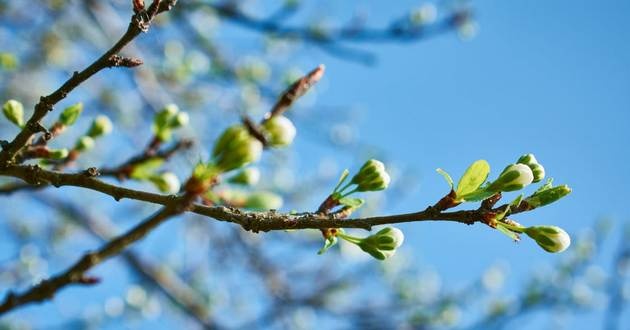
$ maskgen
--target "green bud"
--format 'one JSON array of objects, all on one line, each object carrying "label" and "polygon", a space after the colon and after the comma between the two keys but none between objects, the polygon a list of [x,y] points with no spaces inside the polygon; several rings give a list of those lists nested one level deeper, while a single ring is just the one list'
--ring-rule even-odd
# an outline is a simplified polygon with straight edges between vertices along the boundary
[{"label": "green bud", "polygon": [[390,176],[386,171],[383,163],[374,159],[370,159],[364,164],[356,175],[352,179],[350,182],[357,185],[356,191],[378,191],[386,189],[390,182]]},{"label": "green bud", "polygon": [[265,210],[278,209],[282,206],[283,202],[282,197],[276,194],[269,192],[262,191],[252,193],[248,196],[244,206],[245,208],[255,210]]},{"label": "green bud", "polygon": [[50,150],[49,151],[48,157],[54,159],[63,159],[67,158],[69,153],[68,149],[64,148],[60,149],[56,149]]},{"label": "green bud", "polygon": [[193,172],[192,176],[196,179],[200,181],[204,181],[209,179],[218,174],[216,168],[210,164],[205,164],[201,162],[197,164],[193,170]]},{"label": "green bud", "polygon": [[394,227],[387,227],[372,235],[360,240],[357,245],[364,251],[372,255],[375,259],[383,260],[392,256],[395,254],[397,248],[401,246],[404,240],[404,235],[402,231]]},{"label": "green bud", "polygon": [[170,194],[174,194],[178,192],[180,188],[180,182],[177,176],[170,172],[165,172],[160,174],[152,176],[148,179],[163,193]]},{"label": "green bud", "polygon": [[241,171],[236,175],[229,179],[230,184],[231,183],[245,185],[250,185],[248,186],[254,185],[259,182],[260,176],[260,172],[257,168],[253,167],[249,167]]},{"label": "green bud", "polygon": [[8,120],[16,125],[21,128],[24,126],[24,114],[23,105],[19,101],[13,100],[8,100],[3,106],[3,112],[5,116]]},{"label": "green bud", "polygon": [[90,150],[94,148],[95,142],[93,138],[89,136],[81,136],[77,141],[75,145],[74,149],[80,152],[82,152]]},{"label": "green bud", "polygon": [[262,143],[250,135],[246,128],[241,125],[236,125],[227,129],[218,139],[213,150],[214,163],[224,172],[236,169],[258,160],[261,156],[263,148]]},{"label": "green bud", "polygon": [[170,127],[171,123],[179,112],[179,108],[174,104],[168,104],[159,112],[154,116],[153,127],[152,126],[154,133],[160,132],[159,131]]},{"label": "green bud", "polygon": [[538,164],[538,162],[536,158],[533,154],[529,153],[530,154],[525,154],[518,158],[517,163],[528,165],[534,164]]},{"label": "green bud", "polygon": [[534,177],[531,168],[524,164],[512,164],[507,166],[497,179],[491,183],[487,190],[497,192],[501,191],[506,192],[520,190],[533,182]]},{"label": "green bud", "polygon": [[267,134],[268,141],[271,146],[276,147],[281,147],[285,146],[290,145],[295,137],[296,133],[296,129],[292,122],[287,118],[283,116],[275,116],[264,122],[262,126],[263,129]]},{"label": "green bud", "polygon": [[530,237],[536,241],[538,245],[542,247],[546,251],[552,253],[558,253],[564,251],[570,246],[571,242],[570,236],[562,229],[556,226],[533,226],[524,229],[524,232]]},{"label": "green bud", "polygon": [[189,122],[189,117],[188,113],[184,112],[179,112],[174,118],[174,119],[171,124],[172,129],[173,128],[177,128],[187,126]]},{"label": "green bud", "polygon": [[94,120],[89,130],[88,131],[87,135],[93,138],[97,138],[110,133],[112,131],[113,125],[111,121],[107,116],[103,115],[98,115]]},{"label": "green bud", "polygon": [[18,59],[14,54],[7,52],[0,52],[0,69],[12,70],[16,68],[18,65]]},{"label": "green bud", "polygon": [[533,208],[535,208],[547,205],[553,203],[567,195],[573,191],[567,185],[555,186],[557,187],[550,188],[537,192],[530,196],[525,199],[524,201]]},{"label": "green bud", "polygon": [[64,110],[60,115],[58,121],[62,124],[66,126],[70,126],[74,124],[82,112],[83,110],[83,104],[81,103],[77,103],[75,104],[70,106],[64,109]]},{"label": "green bud", "polygon": [[530,153],[531,154],[526,154],[520,157],[517,162],[518,163],[527,165],[532,171],[534,177],[533,182],[535,183],[540,181],[544,179],[545,175],[545,171],[544,167],[540,164],[538,162],[534,155]]}]

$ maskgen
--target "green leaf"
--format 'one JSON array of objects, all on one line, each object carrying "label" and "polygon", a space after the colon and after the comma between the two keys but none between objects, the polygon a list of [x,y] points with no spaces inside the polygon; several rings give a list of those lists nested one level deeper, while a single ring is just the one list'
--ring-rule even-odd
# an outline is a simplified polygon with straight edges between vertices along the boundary
[{"label": "green leaf", "polygon": [[337,184],[334,189],[333,192],[337,192],[337,191],[340,187],[345,181],[349,175],[349,173],[350,173],[348,169],[345,169],[342,173]]},{"label": "green leaf", "polygon": [[449,174],[447,172],[440,168],[437,168],[436,171],[440,174],[442,175],[449,185],[452,191],[454,188],[454,184],[453,180]]},{"label": "green leaf", "polygon": [[147,179],[152,176],[159,167],[164,163],[164,159],[160,158],[151,158],[144,162],[139,164],[135,165],[131,173],[130,172],[130,177],[137,180],[143,180]]},{"label": "green leaf", "polygon": [[503,226],[501,223],[498,223],[496,227],[497,231],[498,230],[505,235],[509,237],[513,240],[517,242],[520,241],[520,236],[516,233]]},{"label": "green leaf", "polygon": [[353,209],[357,209],[363,205],[365,201],[363,200],[365,199],[357,198],[345,197],[338,200],[339,203],[345,206],[351,207]]},{"label": "green leaf", "polygon": [[320,255],[324,253],[329,249],[336,244],[338,240],[337,237],[333,236],[332,236],[325,240],[325,244],[324,245],[318,252],[319,256]]},{"label": "green leaf", "polygon": [[552,188],[553,186],[553,178],[548,178],[545,184],[540,187],[536,190],[534,194],[539,193]]},{"label": "green leaf", "polygon": [[484,188],[480,188],[478,189],[465,195],[459,196],[461,195],[457,195],[457,199],[466,201],[473,202],[481,201],[490,197],[494,195],[496,192],[492,190],[488,190]]},{"label": "green leaf", "polygon": [[524,196],[523,194],[519,194],[509,205],[509,207],[513,208],[517,208],[520,204]]},{"label": "green leaf", "polygon": [[477,190],[486,180],[490,171],[490,167],[487,161],[483,160],[477,160],[469,166],[464,174],[459,181],[456,193],[458,197],[466,195],[471,193]]}]

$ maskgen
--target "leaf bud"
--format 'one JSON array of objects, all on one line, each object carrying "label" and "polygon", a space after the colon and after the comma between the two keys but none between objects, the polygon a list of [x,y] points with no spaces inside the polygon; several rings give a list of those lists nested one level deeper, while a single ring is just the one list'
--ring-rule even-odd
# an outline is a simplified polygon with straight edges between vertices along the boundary
[{"label": "leaf bud", "polygon": [[18,101],[11,99],[4,104],[2,109],[5,116],[8,120],[17,126],[21,128],[24,126],[24,111],[22,103]]}]

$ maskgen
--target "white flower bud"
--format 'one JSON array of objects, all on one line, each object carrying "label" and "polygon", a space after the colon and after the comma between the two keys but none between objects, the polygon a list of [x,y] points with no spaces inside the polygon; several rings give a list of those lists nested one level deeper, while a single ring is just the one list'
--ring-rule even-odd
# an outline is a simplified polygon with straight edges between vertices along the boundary
[{"label": "white flower bud", "polygon": [[286,117],[282,116],[275,116],[265,121],[261,128],[266,132],[269,144],[274,147],[279,147],[286,146],[291,144],[296,135],[296,129],[292,122]]},{"label": "white flower bud", "polygon": [[535,183],[540,181],[544,179],[545,175],[545,170],[543,166],[539,164],[535,156],[531,154],[526,154],[522,156],[518,159],[517,163],[524,164],[530,167],[533,173],[534,178],[533,181]]},{"label": "white flower bud", "polygon": [[524,229],[524,232],[530,237],[536,241],[538,245],[542,247],[546,251],[552,253],[558,253],[564,251],[570,246],[571,242],[570,236],[563,229],[556,226],[533,226]]},{"label": "white flower bud", "polygon": [[387,227],[374,234],[363,239],[357,244],[361,249],[371,255],[376,259],[383,260],[392,256],[395,254],[397,248],[401,246],[404,240],[404,235],[402,231],[393,227]]},{"label": "white flower bud", "polygon": [[505,192],[519,190],[532,183],[534,178],[532,171],[529,166],[522,164],[512,164],[507,166],[500,176],[489,186],[488,190],[493,191],[503,191]]}]

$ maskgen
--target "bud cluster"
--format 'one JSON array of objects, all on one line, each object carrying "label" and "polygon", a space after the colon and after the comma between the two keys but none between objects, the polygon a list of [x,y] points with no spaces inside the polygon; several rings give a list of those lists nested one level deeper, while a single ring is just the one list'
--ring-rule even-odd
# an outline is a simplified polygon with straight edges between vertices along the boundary
[{"label": "bud cluster", "polygon": [[[93,149],[95,144],[95,140],[103,136],[108,134],[112,131],[113,125],[111,121],[107,116],[103,115],[98,115],[93,121],[90,127],[85,135],[78,138],[74,146],[74,150],[78,152],[84,152]],[[70,114],[69,117],[68,122],[72,122]],[[76,109],[71,111],[77,111]]]},{"label": "bud cluster", "polygon": [[[349,172],[345,171],[340,180],[332,195],[337,201],[355,192],[378,191],[384,190],[388,187],[391,180],[389,175],[386,170],[384,164],[380,161],[373,159],[366,161],[366,162],[345,186],[341,187],[346,180]],[[345,191],[353,185],[355,185],[355,188],[347,192]]]},{"label": "bud cluster", "polygon": [[188,125],[189,121],[189,115],[185,112],[181,112],[176,104],[169,104],[156,114],[153,122],[152,129],[157,139],[162,142],[166,142],[171,139],[173,130]]}]

